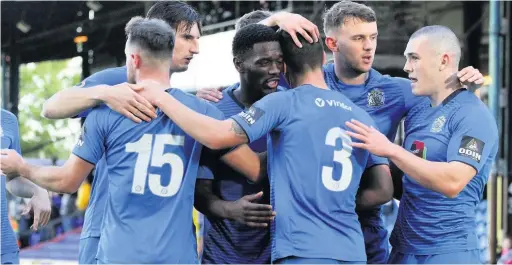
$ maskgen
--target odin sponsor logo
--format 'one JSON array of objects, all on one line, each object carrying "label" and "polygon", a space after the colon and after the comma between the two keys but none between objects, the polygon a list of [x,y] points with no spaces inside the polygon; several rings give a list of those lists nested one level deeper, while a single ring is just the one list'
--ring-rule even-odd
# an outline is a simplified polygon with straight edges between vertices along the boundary
[{"label": "odin sponsor logo", "polygon": [[327,105],[327,106],[332,107],[337,107],[342,108],[349,111],[352,111],[352,108],[349,106],[340,101],[334,100],[325,100],[320,98],[316,98],[315,100],[315,104],[319,107],[323,107]]},{"label": "odin sponsor logo", "polygon": [[475,138],[468,136],[464,136],[461,141],[461,143],[459,147],[458,154],[462,156],[468,157],[474,160],[479,163],[481,161],[481,157],[484,145],[484,142],[476,138]]},{"label": "odin sponsor logo", "polygon": [[256,107],[252,106],[246,111],[242,112],[238,114],[249,126],[253,125],[264,113],[264,111]]}]

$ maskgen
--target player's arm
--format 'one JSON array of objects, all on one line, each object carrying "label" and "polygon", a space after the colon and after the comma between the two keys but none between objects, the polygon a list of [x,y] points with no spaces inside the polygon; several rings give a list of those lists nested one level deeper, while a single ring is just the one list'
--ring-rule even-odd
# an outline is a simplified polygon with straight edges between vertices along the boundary
[{"label": "player's arm", "polygon": [[[355,133],[348,131],[349,135],[361,140],[364,143],[352,143],[354,147],[364,148],[377,155],[388,157],[391,160],[406,174],[425,187],[431,189],[451,198],[456,197],[483,166],[486,161],[489,157],[494,157],[497,151],[497,144],[498,136],[495,121],[488,121],[484,118],[479,118],[478,113],[473,113],[469,107],[466,111],[458,111],[453,119],[458,123],[453,127],[454,132],[450,140],[448,148],[447,162],[435,162],[426,160],[419,157],[399,146],[390,142],[386,137],[376,130],[356,121],[347,124]],[[478,149],[470,157],[465,152],[467,142],[472,140],[476,142]]]},{"label": "player's arm", "polygon": [[48,190],[60,193],[72,193],[77,191],[83,181],[95,166],[72,154],[63,166],[38,166],[27,163],[19,154],[12,150],[4,150],[1,151],[2,158],[1,165],[1,171],[11,178],[13,177],[20,176],[29,180],[41,187]]},{"label": "player's arm", "polygon": [[356,207],[359,209],[367,209],[382,205],[389,201],[393,198],[393,183],[389,166],[385,164],[379,164],[367,168],[363,174],[358,192],[356,198]]},{"label": "player's arm", "polygon": [[274,125],[277,125],[281,118],[281,110],[284,103],[269,102],[268,96],[255,103],[256,106],[260,102],[261,108],[256,107],[252,107],[247,111],[234,116],[226,120],[218,120],[196,112],[192,110],[161,89],[154,88],[141,91],[141,94],[153,104],[159,108],[189,135],[206,146],[212,149],[221,149],[240,145],[259,138],[272,130]]},{"label": "player's arm", "polygon": [[79,85],[59,91],[44,103],[42,113],[45,118],[52,119],[59,119],[75,117],[85,117],[91,109],[101,104],[106,104],[112,109],[129,118],[136,122],[140,122],[142,120],[149,121],[156,116],[154,108],[149,102],[135,92],[135,91],[143,88],[136,85],[124,83],[118,84],[105,84],[104,82],[110,79],[108,69],[95,74],[86,79]]}]

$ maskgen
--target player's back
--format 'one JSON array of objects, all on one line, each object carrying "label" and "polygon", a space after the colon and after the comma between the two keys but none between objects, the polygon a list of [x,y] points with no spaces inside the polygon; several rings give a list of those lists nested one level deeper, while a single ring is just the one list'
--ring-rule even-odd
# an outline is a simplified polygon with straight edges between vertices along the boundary
[{"label": "player's back", "polygon": [[273,260],[291,256],[311,258],[328,258],[346,261],[366,261],[363,237],[355,208],[355,200],[362,172],[366,168],[369,155],[367,151],[350,147],[351,138],[345,133],[345,122],[356,119],[367,124],[375,125],[368,114],[354,104],[339,92],[314,87],[310,85],[304,85],[291,90],[266,96],[277,98],[273,102],[283,104],[288,112],[283,120],[271,133],[271,144],[268,151],[270,173],[272,202],[277,213],[273,228],[272,255]]},{"label": "player's back", "polygon": [[436,107],[431,107],[429,102],[425,102],[412,108],[405,121],[406,135],[404,143],[405,148],[420,157],[429,161],[442,162],[460,161],[475,168],[477,173],[456,197],[450,198],[442,194],[422,186],[406,174],[403,178],[403,193],[399,209],[399,214],[390,240],[394,248],[403,253],[413,253],[417,255],[432,255],[477,249],[478,245],[476,233],[476,206],[480,202],[490,169],[498,148],[498,133],[495,120],[487,108],[472,92],[464,90],[456,91],[440,105]]},{"label": "player's back", "polygon": [[[197,256],[191,211],[193,207],[194,188],[198,169],[201,145],[188,136],[163,113],[159,110],[155,119],[150,122],[135,123],[121,115],[105,107],[101,107],[89,114],[88,119],[103,119],[104,142],[109,180],[109,193],[99,247],[98,256],[99,263],[197,263]],[[197,112],[218,118],[223,117],[213,114],[217,110],[209,104],[179,90],[172,89],[169,93],[186,105]]]}]

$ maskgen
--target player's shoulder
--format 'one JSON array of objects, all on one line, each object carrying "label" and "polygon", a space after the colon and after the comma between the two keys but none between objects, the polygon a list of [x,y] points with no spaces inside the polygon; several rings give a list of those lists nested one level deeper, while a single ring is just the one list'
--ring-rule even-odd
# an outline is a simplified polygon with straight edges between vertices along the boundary
[{"label": "player's shoulder", "polygon": [[453,110],[458,117],[462,117],[467,116],[471,117],[476,120],[487,121],[491,121],[495,124],[495,119],[486,104],[479,99],[473,92],[466,90],[462,91],[460,96],[455,98],[455,104],[456,108]]},{"label": "player's shoulder", "polygon": [[1,110],[2,120],[17,120],[16,116],[11,112],[2,108]]},{"label": "player's shoulder", "polygon": [[393,77],[387,74],[383,74],[376,70],[372,68],[370,71],[370,76],[369,85],[376,85],[381,87],[384,89],[388,89],[406,91],[410,91],[412,94],[411,85],[411,81],[408,79],[400,77]]},{"label": "player's shoulder", "polygon": [[105,104],[101,104],[91,109],[91,111],[87,116],[87,117],[92,116],[90,117],[97,116],[107,115],[111,113],[112,113],[116,114],[121,117],[125,117],[124,116],[114,111],[106,105]]},{"label": "player's shoulder", "polygon": [[179,101],[183,104],[197,112],[204,114],[209,112],[210,111],[219,111],[213,104],[190,93],[184,92],[183,90],[176,88],[172,88],[168,90],[169,95],[170,94]]},{"label": "player's shoulder", "polygon": [[127,72],[126,65],[122,67],[118,67],[105,69],[95,73],[83,80],[79,87],[102,84],[107,85],[115,85],[123,83],[127,81]]}]

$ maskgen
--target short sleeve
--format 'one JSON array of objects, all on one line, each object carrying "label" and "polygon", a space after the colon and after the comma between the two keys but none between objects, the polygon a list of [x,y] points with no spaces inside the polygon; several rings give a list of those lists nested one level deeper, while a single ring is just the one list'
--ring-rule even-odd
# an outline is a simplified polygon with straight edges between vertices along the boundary
[{"label": "short sleeve", "polygon": [[285,122],[289,112],[289,108],[291,91],[285,92],[274,93],[266,96],[252,105],[251,107],[238,114],[231,117],[234,120],[240,125],[245,132],[250,142],[252,142],[262,137],[274,129],[276,129]]},{"label": "short sleeve", "polygon": [[105,151],[105,143],[108,120],[110,110],[106,110],[106,107],[98,109],[93,109],[86,119],[82,127],[81,133],[77,142],[73,150],[73,154],[94,165],[101,159]]},{"label": "short sleeve", "polygon": [[[19,130],[19,123],[16,116],[10,112],[2,111],[2,122],[1,131],[2,137],[7,137],[9,142],[8,146],[2,146],[2,148],[6,148],[15,150],[17,152],[21,155],[20,133]],[[4,144],[4,141],[1,143]]]},{"label": "short sleeve", "polygon": [[459,110],[452,118],[450,122],[451,131],[451,137],[449,141],[447,152],[447,162],[456,161],[465,163],[475,168],[478,173],[487,161],[494,159],[497,153],[498,142],[499,140],[497,125],[494,118],[481,108],[476,106]]},{"label": "short sleeve", "polygon": [[[117,85],[123,83],[127,81],[127,75],[126,70],[123,66],[118,68],[113,68],[104,70],[96,73],[90,76],[85,79],[79,84],[74,87],[79,88],[83,88],[85,89],[100,85],[107,85],[112,86]],[[74,118],[82,118],[86,117],[93,109],[87,109],[76,115]]]}]

